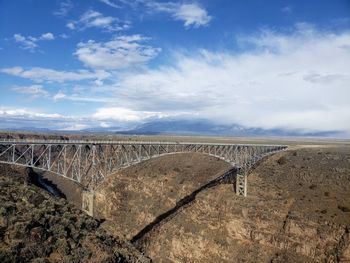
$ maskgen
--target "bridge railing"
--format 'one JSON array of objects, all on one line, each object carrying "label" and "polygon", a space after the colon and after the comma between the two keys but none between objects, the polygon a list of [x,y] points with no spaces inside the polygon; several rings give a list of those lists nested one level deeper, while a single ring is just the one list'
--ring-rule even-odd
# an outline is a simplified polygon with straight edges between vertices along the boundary
[{"label": "bridge railing", "polygon": [[73,139],[65,140],[56,140],[26,139],[0,139],[0,144],[7,143],[13,143],[26,144],[30,143],[35,144],[97,144],[102,144],[133,145],[138,145],[142,144],[153,145],[153,144],[158,145],[208,145],[216,146],[218,145],[227,146],[253,146],[280,147],[278,146],[287,148],[287,145],[262,144],[240,143],[213,143],[189,142],[167,141],[127,141],[105,140],[71,140]]}]

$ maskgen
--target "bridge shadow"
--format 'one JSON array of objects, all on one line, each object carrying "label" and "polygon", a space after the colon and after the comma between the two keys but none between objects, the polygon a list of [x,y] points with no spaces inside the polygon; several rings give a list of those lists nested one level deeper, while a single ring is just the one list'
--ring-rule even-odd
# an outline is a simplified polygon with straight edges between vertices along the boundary
[{"label": "bridge shadow", "polygon": [[26,168],[26,175],[28,176],[29,182],[45,190],[55,197],[64,198],[66,199],[66,195],[60,190],[56,184],[46,178],[43,177],[42,174],[36,172],[31,168]]},{"label": "bridge shadow", "polygon": [[234,167],[202,186],[197,189],[177,202],[175,206],[171,209],[156,217],[151,223],[146,226],[137,234],[131,239],[131,242],[137,245],[140,242],[144,243],[147,240],[142,240],[147,237],[147,234],[151,232],[156,228],[170,220],[181,210],[184,209],[192,203],[196,198],[197,194],[205,190],[216,186],[220,184],[235,184],[235,176],[239,170]]}]

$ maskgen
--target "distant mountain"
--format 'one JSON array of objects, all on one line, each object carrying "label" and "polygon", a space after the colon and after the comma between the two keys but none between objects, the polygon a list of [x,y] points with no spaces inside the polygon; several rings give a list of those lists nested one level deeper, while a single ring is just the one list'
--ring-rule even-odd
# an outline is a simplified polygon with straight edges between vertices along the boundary
[{"label": "distant mountain", "polygon": [[228,127],[223,125],[213,125],[206,121],[196,120],[197,121],[189,120],[159,120],[155,121],[149,122],[143,124],[139,126],[134,129],[122,132],[122,133],[133,134],[147,134],[151,135],[166,134],[171,134],[194,135],[209,135],[213,134],[222,135],[228,133]]},{"label": "distant mountain", "polygon": [[53,132],[55,131],[48,128],[44,128],[28,127],[13,128],[9,128],[3,127],[5,128],[1,128],[2,130],[19,131],[24,131],[31,132],[29,131],[37,132],[48,133]]},{"label": "distant mountain", "polygon": [[93,133],[110,133],[119,132],[124,132],[125,128],[119,127],[91,127],[93,128],[88,128],[81,130],[82,132]]},{"label": "distant mountain", "polygon": [[106,127],[93,127],[80,130],[73,130],[65,129],[65,130],[45,128],[38,128],[31,126],[25,126],[15,125],[15,123],[11,123],[11,125],[4,125],[7,123],[2,123],[3,125],[0,125],[0,129],[4,130],[21,131],[27,131],[47,133],[55,132],[56,133],[99,133],[137,135],[192,135],[197,136],[201,135],[206,136],[240,136],[261,137],[265,136],[286,137],[286,136],[293,137],[324,137],[345,138],[349,138],[348,134],[336,131],[318,132],[302,132],[297,130],[275,129],[249,128],[235,124],[230,125],[216,124],[206,120],[196,119],[198,120],[175,119],[157,119],[138,125],[133,124],[132,128],[126,128],[125,124],[120,126]]},{"label": "distant mountain", "polygon": [[208,135],[231,136],[299,136],[322,137],[329,137],[336,136],[338,133],[334,131],[324,132],[302,133],[304,132],[290,130],[276,129],[247,128],[240,125],[218,125],[208,121],[204,120],[157,120],[142,124],[134,129],[125,131],[119,131],[118,133],[124,134],[145,135]]}]

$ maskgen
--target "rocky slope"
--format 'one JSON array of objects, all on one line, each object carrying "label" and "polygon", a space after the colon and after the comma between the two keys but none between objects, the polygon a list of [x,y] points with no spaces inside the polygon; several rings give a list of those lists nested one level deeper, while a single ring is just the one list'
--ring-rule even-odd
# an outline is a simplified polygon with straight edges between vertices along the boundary
[{"label": "rocky slope", "polygon": [[95,206],[97,209],[97,215],[106,219],[104,226],[110,231],[130,239],[163,213],[176,206],[178,201],[190,194],[201,186],[230,168],[230,165],[216,158],[200,154],[187,153],[185,154],[179,154],[167,155],[157,158],[149,160],[139,165],[135,165],[127,168],[107,178],[97,190]]},{"label": "rocky slope", "polygon": [[64,199],[51,197],[46,191],[31,184],[32,179],[29,175],[28,170],[13,168],[7,165],[0,165],[0,262],[119,262],[151,262],[129,243],[117,237],[113,237],[100,227],[101,222],[90,217],[76,209],[73,205],[67,203]]},{"label": "rocky slope", "polygon": [[[193,201],[185,205],[174,214],[160,221],[141,237],[135,240],[135,245],[141,249],[156,262],[350,262],[350,153],[349,148],[319,148],[314,147],[294,150],[281,153],[264,160],[248,177],[248,198],[236,197],[231,184],[223,184],[200,192]],[[129,236],[161,214],[175,206],[184,193],[179,186],[178,180],[187,180],[188,192],[192,191],[207,179],[214,177],[215,171],[208,169],[217,163],[216,169],[225,169],[225,165],[219,161],[196,157],[199,165],[191,168],[199,173],[192,177],[184,172],[186,165],[177,164],[178,158],[172,162],[162,157],[156,162],[146,162],[132,168],[124,175],[117,175],[125,181],[128,176],[132,176],[125,185],[119,189],[125,189],[117,192],[112,188],[106,188],[104,193],[109,193],[109,197],[115,195],[111,207],[124,203],[125,209],[121,214],[113,213],[113,209],[105,210],[109,220],[126,228],[117,230],[128,229]],[[131,173],[132,169],[142,171],[152,179],[141,179]],[[174,167],[183,171],[173,174]],[[126,218],[138,224],[126,223]],[[198,177],[203,179],[198,179],[197,183],[190,183]],[[182,157],[181,161],[185,163],[188,158]],[[151,207],[152,201],[159,205]],[[113,181],[114,185],[118,185],[117,180]],[[169,181],[165,182],[165,174]],[[165,188],[158,187],[165,184]]]}]

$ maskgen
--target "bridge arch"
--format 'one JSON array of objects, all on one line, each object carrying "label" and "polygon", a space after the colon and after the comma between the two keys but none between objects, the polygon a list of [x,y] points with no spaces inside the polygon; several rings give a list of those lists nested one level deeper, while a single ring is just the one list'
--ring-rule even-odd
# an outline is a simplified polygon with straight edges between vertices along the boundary
[{"label": "bridge arch", "polygon": [[[143,162],[153,159],[159,158],[163,156],[180,154],[184,154],[193,153],[193,152],[188,151],[186,152],[176,152],[162,153],[158,155],[154,155],[146,158],[141,158],[139,161],[138,159],[134,160],[128,164],[124,165],[126,166],[121,166],[117,171]],[[235,164],[230,160],[224,158],[224,157],[217,155],[204,152],[195,152],[197,153],[214,157],[219,159],[233,166],[235,166]]]},{"label": "bridge arch", "polygon": [[[84,190],[82,196],[82,210],[93,216],[94,208],[94,191],[97,187],[105,178],[119,170],[137,163],[154,158],[169,154],[184,153],[201,153],[216,157],[225,161],[245,172],[260,159],[267,155],[286,149],[288,146],[280,145],[225,144],[202,143],[160,142],[141,142],[99,141],[89,141],[71,140],[67,141],[57,140],[0,140],[0,163],[30,167],[58,175],[79,184]],[[246,187],[247,183],[245,174],[236,174],[236,194],[246,196]]]},{"label": "bridge arch", "polygon": [[108,176],[124,168],[150,159],[169,154],[196,152],[216,157],[229,163],[233,166],[239,167],[245,170],[250,167],[260,159],[277,151],[284,150],[287,146],[279,145],[225,144],[208,143],[154,142],[88,141],[74,140],[64,141],[60,140],[0,140],[0,163],[4,163],[30,167],[44,171],[50,172],[66,178],[80,184],[86,189],[93,190]]}]

